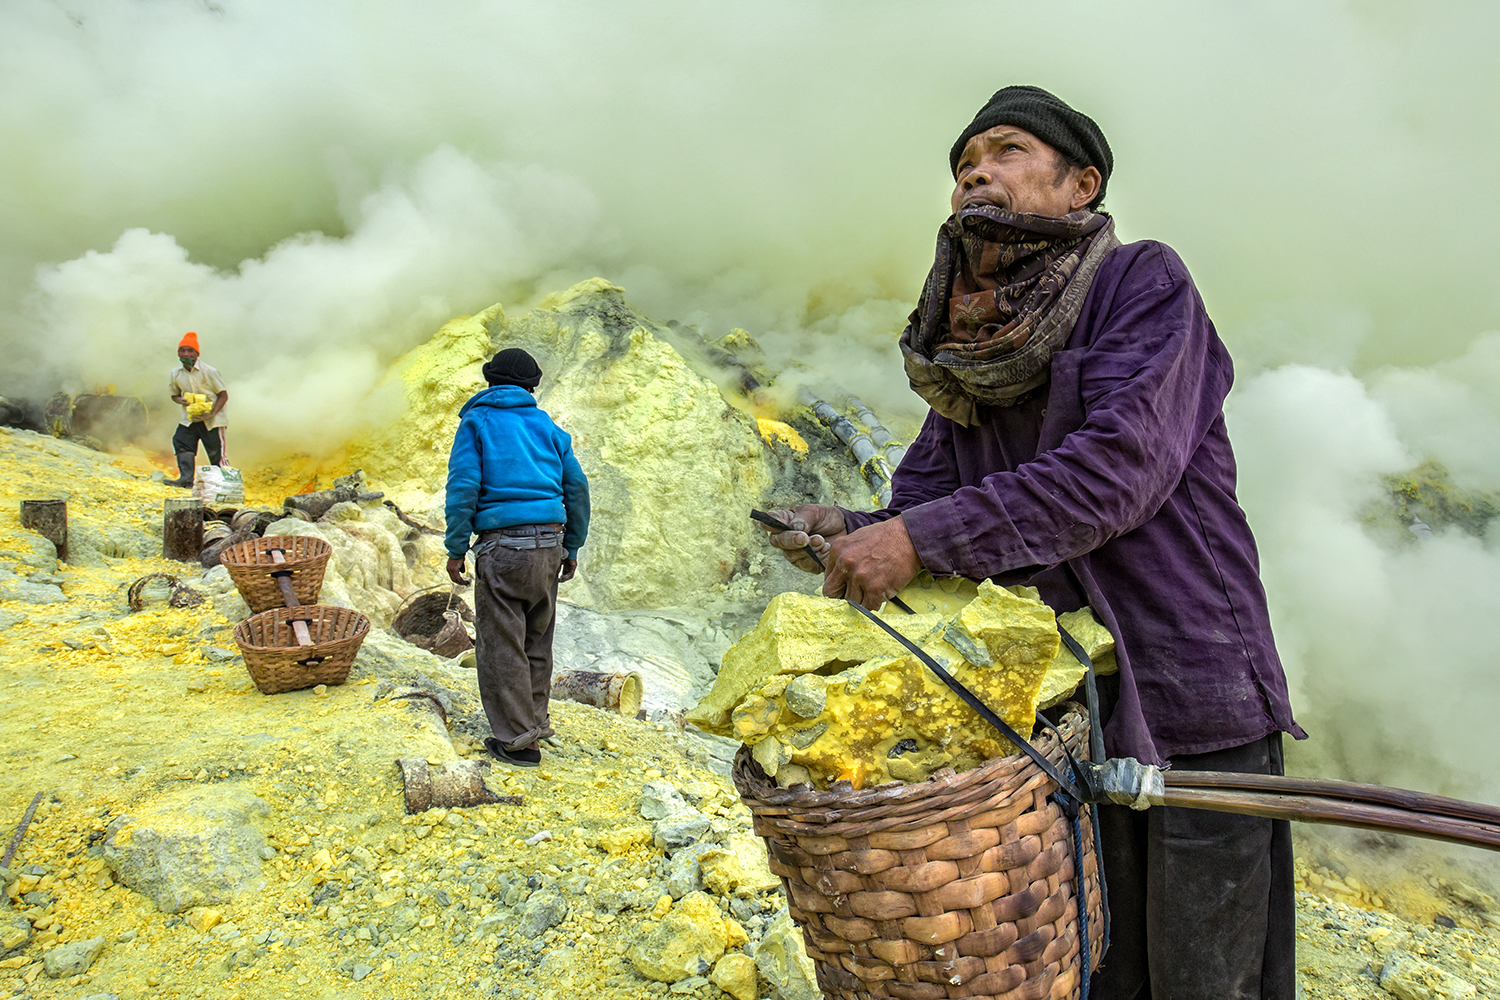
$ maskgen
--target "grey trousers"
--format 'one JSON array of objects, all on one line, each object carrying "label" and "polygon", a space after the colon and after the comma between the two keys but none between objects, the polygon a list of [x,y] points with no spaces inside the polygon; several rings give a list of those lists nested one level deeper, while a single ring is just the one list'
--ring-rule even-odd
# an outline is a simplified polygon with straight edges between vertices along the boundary
[{"label": "grey trousers", "polygon": [[[1295,996],[1295,918],[1290,823],[1283,821],[1188,809],[1156,807],[1139,813],[1122,806],[1103,806],[1099,813],[1111,919],[1111,946],[1092,984],[1091,997],[1100,1000],[1290,1000]],[[1245,745],[1202,754],[1173,756],[1173,769],[1283,774],[1281,734],[1277,733]]]},{"label": "grey trousers", "polygon": [[480,699],[492,732],[508,751],[526,748],[539,739],[552,736],[548,706],[553,670],[552,648],[556,613],[557,579],[565,550],[561,546],[520,550],[494,546],[476,557],[475,574],[476,655]]}]

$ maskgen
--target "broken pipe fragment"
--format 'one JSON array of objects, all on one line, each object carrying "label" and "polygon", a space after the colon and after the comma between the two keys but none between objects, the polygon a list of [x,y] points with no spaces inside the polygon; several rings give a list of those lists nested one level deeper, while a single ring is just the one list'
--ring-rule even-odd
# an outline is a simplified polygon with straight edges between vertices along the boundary
[{"label": "broken pipe fragment", "polygon": [[520,796],[495,794],[485,785],[482,762],[469,760],[456,760],[433,765],[423,758],[400,758],[396,762],[402,773],[406,813],[415,814],[434,808],[461,808],[489,804],[523,805],[525,800]]},{"label": "broken pipe fragment", "polygon": [[47,500],[23,500],[20,504],[20,523],[22,528],[39,534],[54,545],[57,559],[63,562],[69,561],[67,504],[65,500],[51,499]]},{"label": "broken pipe fragment", "polygon": [[569,700],[618,713],[629,718],[636,718],[641,708],[643,694],[642,677],[637,673],[600,673],[585,671],[557,671],[554,675],[551,698]]}]

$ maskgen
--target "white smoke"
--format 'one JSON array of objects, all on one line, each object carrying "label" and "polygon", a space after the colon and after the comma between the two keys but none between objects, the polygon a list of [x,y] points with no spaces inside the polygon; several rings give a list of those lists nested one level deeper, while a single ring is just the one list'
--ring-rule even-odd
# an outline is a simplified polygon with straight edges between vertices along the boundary
[{"label": "white smoke", "polygon": [[0,13],[0,393],[114,383],[161,406],[178,336],[192,328],[231,384],[231,438],[241,456],[330,449],[394,402],[369,390],[390,360],[451,317],[502,300],[512,311],[577,278],[603,273],[652,316],[697,324],[710,335],[745,326],[780,364],[796,361],[861,395],[882,414],[912,421],[922,409],[903,381],[894,340],[926,272],[949,186],[946,147],[992,90],[1014,81],[1042,84],[1097,117],[1117,157],[1108,199],[1125,239],[1160,238],[1182,253],[1240,367],[1230,418],[1283,654],[1318,763],[1353,775],[1500,796],[1472,767],[1474,743],[1500,698],[1496,655],[1483,636],[1500,591],[1496,542],[1447,532],[1425,544],[1390,545],[1362,521],[1382,475],[1437,458],[1463,486],[1500,486],[1500,336],[1489,334],[1500,314],[1500,206],[1487,192],[1500,147],[1496,6],[1280,0],[1251,5],[1147,3],[848,5],[838,3],[413,5],[394,2],[11,0]]},{"label": "white smoke", "polygon": [[577,257],[586,233],[597,232],[598,207],[588,193],[541,171],[481,166],[446,146],[420,161],[403,179],[390,181],[361,199],[348,214],[349,237],[334,239],[316,233],[296,234],[229,272],[194,262],[170,235],[131,228],[109,250],[38,270],[36,315],[47,356],[82,386],[114,382],[158,405],[167,398],[166,375],[182,331],[198,331],[205,361],[221,369],[232,384],[233,439],[238,453],[258,457],[294,450],[318,453],[334,449],[371,420],[388,419],[397,400],[366,396],[391,358],[465,307],[472,308],[474,288],[504,288]]}]

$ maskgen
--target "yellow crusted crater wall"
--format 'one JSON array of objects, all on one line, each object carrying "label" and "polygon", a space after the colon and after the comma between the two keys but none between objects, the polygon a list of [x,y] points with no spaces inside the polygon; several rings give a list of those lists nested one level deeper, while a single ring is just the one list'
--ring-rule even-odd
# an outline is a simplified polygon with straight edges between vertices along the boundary
[{"label": "yellow crusted crater wall", "polygon": [[581,554],[580,579],[564,593],[570,601],[602,607],[667,607],[692,603],[727,581],[735,567],[760,549],[747,513],[772,484],[765,448],[753,419],[727,403],[714,383],[701,375],[655,332],[655,324],[626,306],[621,289],[597,278],[547,298],[529,314],[510,319],[499,306],[448,323],[427,343],[399,359],[388,378],[403,382],[409,409],[396,423],[350,454],[371,478],[393,488],[441,489],[460,407],[485,385],[479,367],[497,349],[520,346],[536,356],[544,372],[537,403],[572,435],[575,452],[589,479],[593,513],[588,541]]}]

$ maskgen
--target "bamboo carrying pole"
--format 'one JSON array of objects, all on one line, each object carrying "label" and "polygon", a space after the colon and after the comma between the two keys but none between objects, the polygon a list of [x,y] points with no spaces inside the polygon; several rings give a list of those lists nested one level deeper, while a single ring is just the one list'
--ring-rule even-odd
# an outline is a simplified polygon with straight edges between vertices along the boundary
[{"label": "bamboo carrying pole", "polygon": [[1500,850],[1500,826],[1399,808],[1309,795],[1283,795],[1274,793],[1174,787],[1168,789],[1158,802],[1155,796],[1151,797],[1152,804],[1351,827],[1401,833],[1470,846]]},{"label": "bamboo carrying pole", "polygon": [[1336,780],[1225,772],[1164,771],[1165,792],[1160,796],[1149,796],[1152,804],[1400,833],[1500,851],[1500,808],[1408,790]]},{"label": "bamboo carrying pole", "polygon": [[[290,571],[273,573],[281,591],[287,608],[299,607],[300,603],[295,594],[290,578]],[[299,646],[305,647],[313,645],[306,621],[293,619],[291,624],[294,635]],[[287,562],[281,549],[272,549],[269,553],[273,562],[278,565]]]},{"label": "bamboo carrying pole", "polygon": [[1248,774],[1229,772],[1168,771],[1163,774],[1167,786],[1319,796],[1331,799],[1393,807],[1409,811],[1469,820],[1500,827],[1500,807],[1391,787],[1334,780],[1274,775]]},{"label": "bamboo carrying pole", "polygon": [[37,533],[53,543],[58,560],[65,562],[69,560],[68,535],[68,517],[66,500],[25,500],[20,502],[20,523],[23,528]]}]

